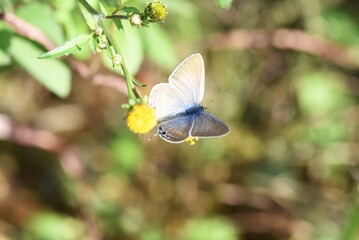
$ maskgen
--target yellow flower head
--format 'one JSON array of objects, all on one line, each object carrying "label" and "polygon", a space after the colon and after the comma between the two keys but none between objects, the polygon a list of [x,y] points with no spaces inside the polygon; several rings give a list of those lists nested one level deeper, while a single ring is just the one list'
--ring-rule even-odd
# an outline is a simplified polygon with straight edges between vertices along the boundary
[{"label": "yellow flower head", "polygon": [[126,121],[127,119],[127,124],[130,130],[135,133],[144,134],[148,132],[152,129],[157,125],[157,122],[154,109],[150,107],[146,104],[138,104],[133,106],[129,112]]},{"label": "yellow flower head", "polygon": [[151,20],[158,21],[163,21],[166,17],[168,13],[166,10],[167,6],[162,4],[160,1],[156,1],[152,3],[149,3],[145,9],[145,15],[149,17]]}]

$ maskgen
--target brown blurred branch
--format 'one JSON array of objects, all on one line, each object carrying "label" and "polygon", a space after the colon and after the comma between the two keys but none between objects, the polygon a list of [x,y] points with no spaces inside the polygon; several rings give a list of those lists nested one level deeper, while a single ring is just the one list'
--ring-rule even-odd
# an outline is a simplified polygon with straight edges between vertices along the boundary
[{"label": "brown blurred branch", "polygon": [[245,49],[249,48],[260,49],[271,47],[286,50],[292,50],[307,53],[324,59],[337,65],[350,69],[359,69],[359,60],[348,54],[348,49],[328,40],[313,35],[299,30],[280,29],[271,32],[266,30],[255,30],[251,31],[241,30],[234,30],[227,33],[217,35],[212,38],[210,42],[210,48],[214,50],[229,49]]},{"label": "brown blurred branch", "polygon": [[80,159],[76,148],[70,145],[63,139],[50,132],[42,130],[32,128],[24,124],[18,123],[13,120],[4,114],[0,114],[0,140],[4,140],[9,141],[25,146],[37,148],[47,151],[52,152],[59,155],[64,170],[69,177],[77,178],[83,175],[84,167]]},{"label": "brown blurred branch", "polygon": [[[67,57],[66,59],[69,63],[72,69],[80,75],[83,79],[89,79],[93,84],[97,85],[101,85],[113,88],[123,94],[127,95],[127,90],[124,79],[116,75],[109,75],[93,73],[86,64],[72,57]],[[9,12],[10,13],[0,13],[0,20],[2,20],[9,24],[14,30],[18,34],[25,37],[30,39],[44,46],[47,50],[51,50],[56,47],[54,43],[38,28]]]}]

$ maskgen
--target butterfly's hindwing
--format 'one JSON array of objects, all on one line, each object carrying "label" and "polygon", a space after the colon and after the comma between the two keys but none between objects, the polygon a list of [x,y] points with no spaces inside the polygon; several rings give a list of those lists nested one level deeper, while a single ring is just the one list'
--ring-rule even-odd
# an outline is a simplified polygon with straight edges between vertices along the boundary
[{"label": "butterfly's hindwing", "polygon": [[191,131],[190,134],[192,137],[200,137],[198,138],[207,137],[217,137],[225,135],[229,132],[229,128],[224,122],[213,115],[209,113],[203,111],[200,113],[196,114],[193,120],[194,123]]},{"label": "butterfly's hindwing", "polygon": [[164,121],[159,124],[158,129],[158,133],[160,137],[167,141],[174,143],[179,143],[185,141],[189,137],[199,138],[214,137],[219,137],[225,135],[229,132],[228,126],[222,121],[216,117],[204,111],[199,112],[190,114],[184,114]]},{"label": "butterfly's hindwing", "polygon": [[157,129],[158,131],[158,135],[163,139],[169,142],[174,143],[180,143],[184,141],[189,137],[189,133],[191,130],[193,122],[192,123],[192,118],[185,115],[181,116],[180,116],[166,120],[165,120],[159,124]]}]

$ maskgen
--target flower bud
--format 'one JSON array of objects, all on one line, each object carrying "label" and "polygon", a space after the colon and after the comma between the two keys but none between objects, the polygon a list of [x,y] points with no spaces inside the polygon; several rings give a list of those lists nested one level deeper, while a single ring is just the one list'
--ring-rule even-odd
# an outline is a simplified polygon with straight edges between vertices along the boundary
[{"label": "flower bud", "polygon": [[145,16],[149,18],[154,21],[163,21],[166,17],[168,13],[166,10],[167,6],[162,4],[160,1],[154,1],[156,2],[149,3],[145,9]]},{"label": "flower bud", "polygon": [[139,27],[143,24],[143,17],[140,13],[136,12],[132,13],[128,16],[129,21],[132,26]]}]

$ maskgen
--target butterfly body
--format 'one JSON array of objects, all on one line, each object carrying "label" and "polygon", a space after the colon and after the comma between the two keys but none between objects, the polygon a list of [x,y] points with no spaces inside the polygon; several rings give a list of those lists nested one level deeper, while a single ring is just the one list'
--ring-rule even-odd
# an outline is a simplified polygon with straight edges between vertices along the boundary
[{"label": "butterfly body", "polygon": [[229,133],[229,127],[222,121],[213,115],[205,111],[200,104],[204,94],[204,63],[201,54],[193,54],[183,61],[173,72],[169,78],[169,83],[162,83],[155,85],[150,94],[149,102],[150,106],[154,107],[156,116],[159,123],[157,127],[157,132],[160,137],[166,141],[173,143],[180,143],[193,138],[197,138],[220,137]]}]

